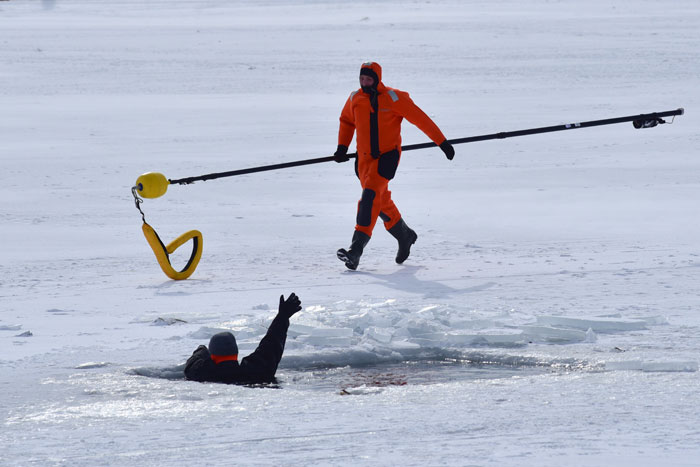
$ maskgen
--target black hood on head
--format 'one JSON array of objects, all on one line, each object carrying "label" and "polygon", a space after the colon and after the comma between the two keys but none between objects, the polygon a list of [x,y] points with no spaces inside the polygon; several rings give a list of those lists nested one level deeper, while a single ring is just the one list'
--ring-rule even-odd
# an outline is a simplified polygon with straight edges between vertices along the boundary
[{"label": "black hood on head", "polygon": [[238,347],[235,338],[231,332],[221,332],[211,337],[209,345],[209,350],[210,354],[220,356],[229,356],[238,354]]}]

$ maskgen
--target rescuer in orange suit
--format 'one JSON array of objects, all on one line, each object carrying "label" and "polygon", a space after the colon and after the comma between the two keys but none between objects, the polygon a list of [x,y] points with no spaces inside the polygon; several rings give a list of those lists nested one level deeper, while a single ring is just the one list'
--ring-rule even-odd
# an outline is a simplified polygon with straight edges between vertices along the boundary
[{"label": "rescuer in orange suit", "polygon": [[401,155],[401,122],[405,118],[425,133],[445,154],[448,160],[452,160],[455,153],[454,149],[437,126],[411,99],[408,93],[385,86],[381,81],[382,73],[380,65],[375,62],[362,63],[360,71],[360,89],[351,93],[341,113],[337,149],[333,156],[336,162],[348,161],[347,151],[355,132],[357,146],[356,173],[360,180],[363,191],[358,205],[355,229],[349,249],[338,249],[337,256],[348,268],[355,270],[365,247],[370,239],[378,217],[382,219],[385,227],[397,240],[399,245],[396,261],[399,265],[409,257],[411,245],[415,243],[417,235],[405,222],[391,198],[391,193],[388,189],[389,181],[394,177]]}]

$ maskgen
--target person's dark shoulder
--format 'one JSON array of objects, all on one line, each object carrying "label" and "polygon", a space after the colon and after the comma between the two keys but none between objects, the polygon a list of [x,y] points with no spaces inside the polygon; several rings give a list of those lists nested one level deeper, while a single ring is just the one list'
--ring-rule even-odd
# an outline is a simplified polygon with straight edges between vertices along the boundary
[{"label": "person's dark shoulder", "polygon": [[217,364],[212,360],[208,351],[205,346],[200,346],[187,361],[184,372],[187,380],[202,382],[207,382],[231,384],[249,383],[250,377],[241,368],[237,361],[225,361]]},{"label": "person's dark shoulder", "polygon": [[186,362],[184,372],[186,379],[196,381],[210,381],[213,376],[216,372],[215,364],[211,359],[210,354],[206,346],[200,345],[193,353]]},{"label": "person's dark shoulder", "polygon": [[210,353],[205,345],[199,345],[195,350],[191,356],[189,357],[188,362],[203,359],[211,359]]}]

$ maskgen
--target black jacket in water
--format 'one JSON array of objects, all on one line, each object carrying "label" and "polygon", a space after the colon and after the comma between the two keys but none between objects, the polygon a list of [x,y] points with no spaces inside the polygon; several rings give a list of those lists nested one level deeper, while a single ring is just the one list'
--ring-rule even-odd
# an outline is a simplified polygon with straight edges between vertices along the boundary
[{"label": "black jacket in water", "polygon": [[278,314],[272,322],[266,334],[255,351],[240,362],[234,361],[224,361],[218,364],[213,361],[206,346],[201,345],[196,349],[191,357],[187,360],[184,372],[187,380],[233,384],[250,384],[275,382],[275,374],[283,353],[289,325],[289,319]]}]

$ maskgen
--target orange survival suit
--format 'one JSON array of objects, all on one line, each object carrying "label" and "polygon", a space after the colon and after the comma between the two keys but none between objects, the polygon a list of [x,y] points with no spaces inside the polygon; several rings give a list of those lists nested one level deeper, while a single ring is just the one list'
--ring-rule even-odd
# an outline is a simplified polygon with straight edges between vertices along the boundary
[{"label": "orange survival suit", "polygon": [[363,191],[358,206],[356,225],[355,230],[371,236],[378,217],[381,217],[387,230],[392,229],[401,219],[401,214],[391,198],[391,193],[388,189],[388,183],[394,176],[398,166],[401,154],[401,122],[405,118],[424,132],[430,139],[438,145],[445,142],[446,138],[434,122],[412,101],[407,92],[385,86],[381,81],[382,67],[374,61],[362,64],[360,73],[374,77],[372,89],[361,88],[351,93],[341,113],[338,141],[339,146],[349,147],[355,132],[357,149],[356,172],[360,180]]}]

